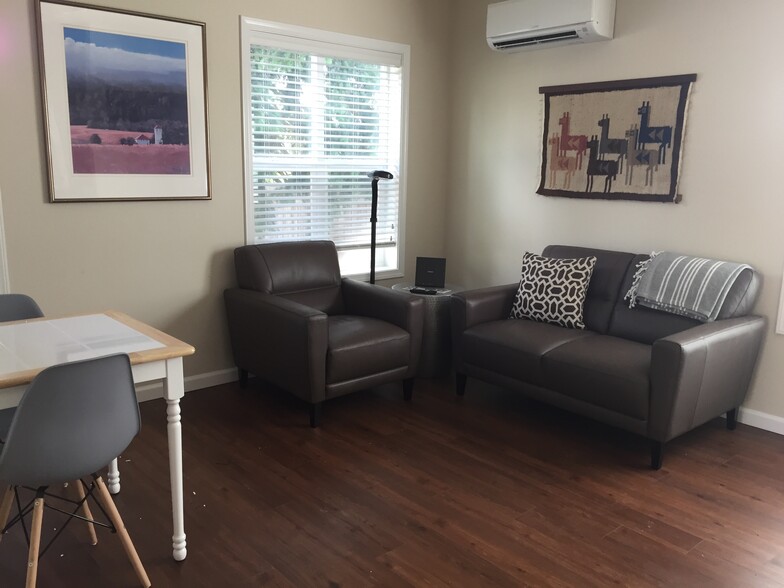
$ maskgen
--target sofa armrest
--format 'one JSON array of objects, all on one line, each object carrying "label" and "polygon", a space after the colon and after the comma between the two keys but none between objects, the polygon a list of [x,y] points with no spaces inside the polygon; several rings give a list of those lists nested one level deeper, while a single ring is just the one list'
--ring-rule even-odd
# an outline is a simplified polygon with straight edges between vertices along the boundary
[{"label": "sofa armrest", "polygon": [[761,316],[746,316],[703,324],[655,341],[652,347],[650,405],[648,430],[650,439],[664,442],[741,405],[745,397],[759,353],[767,321]]},{"label": "sofa armrest", "polygon": [[452,333],[457,336],[467,329],[478,324],[508,318],[517,291],[519,287],[519,283],[459,292],[451,296]]},{"label": "sofa armrest", "polygon": [[288,390],[306,401],[314,403],[325,399],[325,373],[328,332],[327,314],[284,298],[247,289],[233,288],[224,291],[231,343],[236,365],[270,382]]},{"label": "sofa armrest", "polygon": [[450,303],[451,329],[454,366],[458,374],[465,374],[462,338],[463,332],[474,326],[487,322],[508,319],[519,284],[514,283],[505,285],[459,292],[452,295]]}]

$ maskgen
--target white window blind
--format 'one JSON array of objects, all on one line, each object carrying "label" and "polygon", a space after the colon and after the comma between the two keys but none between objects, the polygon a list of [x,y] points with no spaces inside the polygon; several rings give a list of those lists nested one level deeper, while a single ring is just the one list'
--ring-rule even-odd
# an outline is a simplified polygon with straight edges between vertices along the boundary
[{"label": "white window blind", "polygon": [[272,35],[252,35],[246,46],[249,84],[246,108],[249,154],[249,235],[255,243],[291,240],[326,239],[334,241],[340,252],[353,254],[341,255],[343,274],[367,272],[362,250],[369,252],[370,236],[371,181],[367,174],[375,170],[391,171],[394,180],[379,182],[377,237],[378,270],[397,269],[400,212],[401,124],[403,55],[339,44]]}]

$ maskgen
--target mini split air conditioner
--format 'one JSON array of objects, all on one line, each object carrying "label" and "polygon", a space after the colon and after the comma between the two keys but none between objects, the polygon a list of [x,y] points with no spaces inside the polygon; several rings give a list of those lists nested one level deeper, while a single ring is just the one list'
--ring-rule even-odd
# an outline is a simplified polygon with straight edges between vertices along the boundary
[{"label": "mini split air conditioner", "polygon": [[613,39],[616,0],[510,0],[488,5],[487,22],[487,43],[493,50],[510,52],[564,45],[574,43],[583,43]]}]

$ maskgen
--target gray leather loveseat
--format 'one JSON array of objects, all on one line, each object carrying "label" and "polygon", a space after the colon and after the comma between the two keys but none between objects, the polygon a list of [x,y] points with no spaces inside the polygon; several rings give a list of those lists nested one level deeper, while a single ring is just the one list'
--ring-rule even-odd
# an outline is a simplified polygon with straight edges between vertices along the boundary
[{"label": "gray leather loveseat", "polygon": [[458,293],[452,297],[451,308],[458,395],[464,393],[468,376],[528,394],[534,398],[644,436],[652,441],[651,467],[661,468],[664,443],[726,412],[728,429],[734,428],[738,409],[744,399],[756,362],[765,328],[765,318],[749,315],[759,290],[758,277],[751,271],[741,274],[723,304],[717,321],[703,324],[688,318],[640,307],[630,309],[623,297],[631,285],[636,264],[647,256],[629,253],[564,246],[547,246],[543,256],[568,259],[595,255],[597,259],[584,304],[585,331],[509,317],[518,283]]}]

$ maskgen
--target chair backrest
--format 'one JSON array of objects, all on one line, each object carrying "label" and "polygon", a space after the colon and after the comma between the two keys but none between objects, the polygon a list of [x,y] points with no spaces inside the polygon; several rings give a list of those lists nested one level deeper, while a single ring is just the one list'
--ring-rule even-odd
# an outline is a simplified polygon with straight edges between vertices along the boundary
[{"label": "chair backrest", "polygon": [[44,315],[37,303],[29,296],[22,294],[2,294],[0,297],[0,322],[4,322],[44,317]]},{"label": "chair backrest", "polygon": [[317,309],[328,314],[339,314],[343,312],[343,304],[341,292],[341,276],[336,247],[332,241],[297,241],[243,246],[234,250],[235,267],[239,287],[284,297]]},{"label": "chair backrest", "polygon": [[125,450],[140,429],[140,418],[129,358],[124,354],[110,356],[52,366],[39,373],[26,391],[18,407],[0,457],[0,479],[12,484],[35,487],[46,486],[83,477],[98,471]]}]

